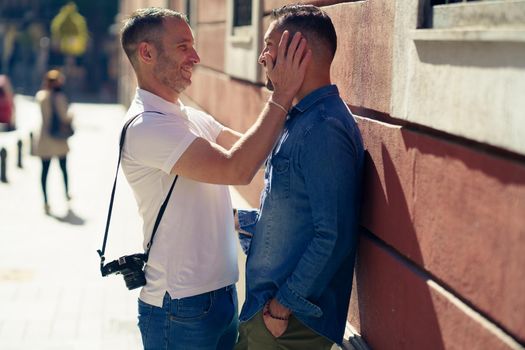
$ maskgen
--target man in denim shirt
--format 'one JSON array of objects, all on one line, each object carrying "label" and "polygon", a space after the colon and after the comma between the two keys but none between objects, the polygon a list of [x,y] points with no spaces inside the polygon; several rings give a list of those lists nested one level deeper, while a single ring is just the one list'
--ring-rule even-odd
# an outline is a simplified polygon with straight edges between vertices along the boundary
[{"label": "man in denim shirt", "polygon": [[[330,83],[330,66],[336,50],[336,33],[330,18],[319,8],[309,5],[289,5],[273,11],[274,19],[265,36],[265,47],[258,61],[266,67],[267,59],[276,59],[276,49],[283,31],[300,32],[304,35],[312,52],[312,60],[307,69],[303,84],[295,97],[296,105],[289,111],[285,127],[266,163],[265,183],[260,210],[249,211],[239,210],[237,216],[242,232],[254,234],[250,241],[240,240],[248,255],[246,270],[246,298],[240,317],[239,341],[235,349],[329,349],[335,343],[341,343],[345,327],[350,295],[357,239],[364,151],[359,130],[351,113],[339,95],[338,88]],[[273,85],[269,80],[266,84],[271,91]]]}]

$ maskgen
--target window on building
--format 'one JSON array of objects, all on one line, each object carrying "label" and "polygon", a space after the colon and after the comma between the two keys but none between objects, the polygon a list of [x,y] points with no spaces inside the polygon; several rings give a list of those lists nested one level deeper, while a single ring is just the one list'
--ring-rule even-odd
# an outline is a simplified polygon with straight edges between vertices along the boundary
[{"label": "window on building", "polygon": [[[525,0],[431,0],[426,12],[423,28],[439,29],[439,31],[416,31],[416,38],[424,40],[470,40],[509,41],[524,41],[523,32],[525,21]],[[518,40],[521,35],[522,39]]]},{"label": "window on building", "polygon": [[185,0],[184,5],[184,12],[186,15],[188,19],[188,23],[189,23],[191,28],[195,30],[197,22],[197,1],[195,0]]},{"label": "window on building", "polygon": [[185,2],[186,16],[188,17],[188,21],[191,17],[191,2],[193,1],[189,0],[186,0]]},{"label": "window on building", "polygon": [[252,0],[234,0],[233,5],[233,27],[250,26],[252,23]]},{"label": "window on building", "polygon": [[228,11],[226,36],[225,61],[225,72],[234,77],[252,82],[258,82],[260,69],[257,60],[260,48],[260,24],[262,19],[261,0],[227,0]]}]

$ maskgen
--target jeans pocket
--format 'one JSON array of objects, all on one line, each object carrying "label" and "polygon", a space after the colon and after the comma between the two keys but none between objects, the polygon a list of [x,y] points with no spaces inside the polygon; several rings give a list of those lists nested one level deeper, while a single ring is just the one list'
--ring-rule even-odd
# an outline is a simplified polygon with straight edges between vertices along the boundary
[{"label": "jeans pocket", "polygon": [[182,298],[177,301],[177,305],[173,309],[170,316],[171,320],[178,321],[192,321],[199,320],[207,316],[211,309],[212,309],[213,303],[212,293],[206,293],[198,295],[192,297]]},{"label": "jeans pocket", "polygon": [[153,306],[145,303],[138,298],[138,326],[141,333],[143,344],[145,347],[148,336],[148,332],[151,318],[153,311]]},{"label": "jeans pocket", "polygon": [[218,299],[214,311],[219,312],[223,315],[222,319],[225,321],[228,321],[227,324],[231,324],[233,322],[238,325],[238,300],[236,288],[237,287],[233,286],[225,291],[224,296]]},{"label": "jeans pocket", "polygon": [[235,286],[233,286],[229,291],[229,292],[233,306],[233,308],[236,314],[238,313],[238,297],[237,290]]}]

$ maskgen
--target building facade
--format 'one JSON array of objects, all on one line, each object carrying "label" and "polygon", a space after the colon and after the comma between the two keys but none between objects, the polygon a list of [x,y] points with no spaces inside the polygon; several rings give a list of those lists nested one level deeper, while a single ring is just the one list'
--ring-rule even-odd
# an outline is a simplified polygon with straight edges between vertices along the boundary
[{"label": "building facade", "polygon": [[[402,0],[368,0],[354,1],[314,0],[301,2],[322,6],[332,18],[338,34],[338,49],[332,69],[332,81],[338,85],[343,98],[357,117],[366,147],[366,167],[361,238],[348,320],[349,330],[359,334],[372,349],[524,349],[525,343],[525,160],[525,0],[460,1]],[[252,124],[268,97],[261,71],[256,62],[272,8],[291,2],[279,0],[206,0],[167,1],[127,0],[121,2],[120,15],[124,16],[141,7],[162,6],[188,13],[201,63],[194,72],[192,86],[185,91],[185,98],[233,129],[244,131]],[[135,81],[129,64],[123,56],[120,77],[120,99],[126,105],[134,95]],[[258,206],[262,180],[262,173],[248,186],[238,189],[252,205]]]}]

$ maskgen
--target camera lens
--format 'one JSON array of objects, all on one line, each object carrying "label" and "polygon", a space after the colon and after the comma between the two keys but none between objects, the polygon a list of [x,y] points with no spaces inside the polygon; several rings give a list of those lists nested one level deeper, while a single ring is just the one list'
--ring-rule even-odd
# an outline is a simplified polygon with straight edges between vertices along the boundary
[{"label": "camera lens", "polygon": [[124,279],[127,287],[130,290],[146,285],[145,273],[141,270],[137,271],[135,271],[128,274],[124,275]]}]

